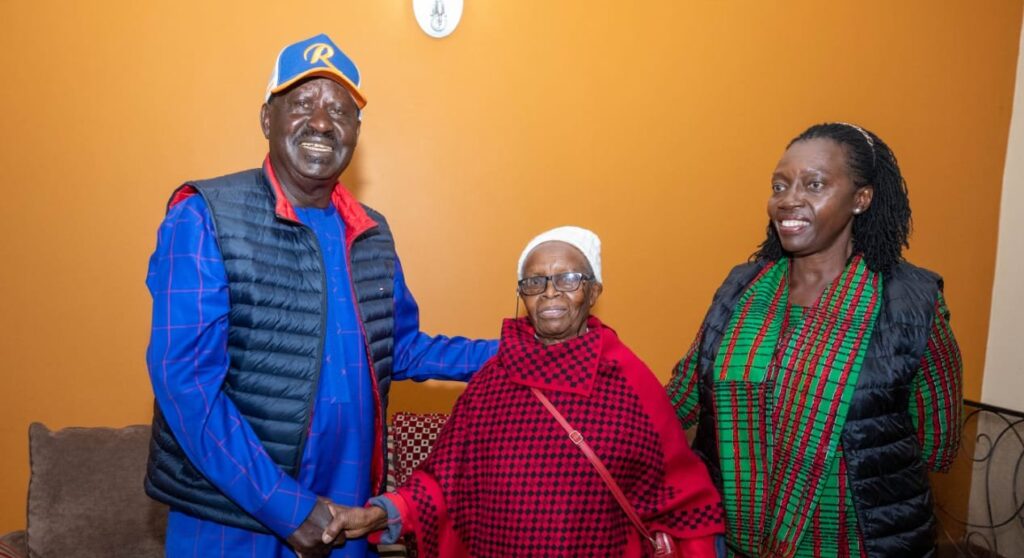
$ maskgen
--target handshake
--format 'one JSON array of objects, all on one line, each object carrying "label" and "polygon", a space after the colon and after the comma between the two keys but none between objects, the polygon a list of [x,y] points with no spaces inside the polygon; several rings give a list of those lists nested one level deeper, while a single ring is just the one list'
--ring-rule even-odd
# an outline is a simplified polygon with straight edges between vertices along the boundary
[{"label": "handshake", "polygon": [[330,555],[333,546],[343,544],[346,540],[362,537],[371,532],[381,530],[387,527],[387,514],[384,509],[374,506],[359,508],[343,506],[321,497],[317,501],[313,510],[299,528],[288,537],[287,542],[296,552],[299,558],[316,558]]}]

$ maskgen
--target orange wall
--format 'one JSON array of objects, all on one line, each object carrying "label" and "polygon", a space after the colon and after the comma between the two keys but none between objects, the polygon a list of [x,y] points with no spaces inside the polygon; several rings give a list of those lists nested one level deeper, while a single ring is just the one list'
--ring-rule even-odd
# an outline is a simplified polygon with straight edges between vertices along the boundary
[{"label": "orange wall", "polygon": [[[536,231],[571,222],[593,228],[604,238],[606,291],[598,311],[663,378],[694,335],[714,289],[730,267],[750,254],[763,235],[770,172],[789,138],[811,123],[833,118],[863,123],[895,147],[909,181],[917,226],[910,258],[945,275],[956,330],[965,353],[968,395],[977,396],[983,370],[1000,192],[1022,12],[1020,0],[956,1],[761,2],[670,1],[467,2],[461,27],[448,40],[432,40],[417,30],[408,0],[319,2],[85,1],[0,3],[4,34],[0,55],[4,192],[0,209],[0,417],[0,532],[23,525],[27,472],[26,425],[119,425],[148,421],[151,402],[144,361],[149,312],[144,274],[167,194],[185,179],[211,176],[257,165],[266,149],[256,119],[275,52],[285,43],[326,30],[360,65],[369,102],[356,161],[344,178],[363,199],[389,215],[427,330],[491,337],[514,308],[514,266],[521,247]],[[458,389],[408,385],[397,388],[394,408],[447,409]]]}]

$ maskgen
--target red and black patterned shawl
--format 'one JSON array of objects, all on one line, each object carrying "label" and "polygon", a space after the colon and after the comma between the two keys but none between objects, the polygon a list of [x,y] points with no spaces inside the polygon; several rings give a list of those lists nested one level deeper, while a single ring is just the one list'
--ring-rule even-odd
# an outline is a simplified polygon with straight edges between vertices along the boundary
[{"label": "red and black patterned shawl", "polygon": [[589,462],[527,388],[541,388],[572,425],[582,433],[606,465],[649,528],[664,531],[681,540],[705,537],[724,531],[720,499],[701,461],[691,452],[664,389],[650,370],[620,341],[614,331],[591,316],[586,335],[547,347],[538,341],[527,318],[504,321],[499,353],[476,375],[456,405],[429,458],[398,491],[407,506],[402,531],[416,533],[419,548],[427,556],[644,556],[650,552]]}]

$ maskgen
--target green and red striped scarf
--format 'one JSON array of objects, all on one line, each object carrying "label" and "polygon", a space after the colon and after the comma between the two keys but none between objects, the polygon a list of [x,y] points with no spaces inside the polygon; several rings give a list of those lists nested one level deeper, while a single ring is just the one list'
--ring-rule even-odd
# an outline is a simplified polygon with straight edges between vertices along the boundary
[{"label": "green and red striped scarf", "polygon": [[723,482],[723,497],[729,526],[727,535],[732,546],[752,556],[793,556],[807,530],[809,519],[817,506],[828,475],[832,473],[849,406],[880,305],[881,276],[869,270],[860,256],[853,258],[840,276],[826,288],[815,307],[806,308],[805,317],[798,327],[787,333],[789,259],[782,259],[765,267],[740,297],[715,360],[716,381],[713,390]]}]

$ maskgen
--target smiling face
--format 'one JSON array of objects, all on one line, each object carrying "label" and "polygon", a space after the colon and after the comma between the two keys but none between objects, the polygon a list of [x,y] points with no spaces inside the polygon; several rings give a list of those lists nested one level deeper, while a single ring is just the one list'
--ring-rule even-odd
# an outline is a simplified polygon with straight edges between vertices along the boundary
[{"label": "smiling face", "polygon": [[871,202],[873,191],[871,186],[856,186],[848,168],[845,150],[840,144],[830,139],[817,138],[793,143],[780,160],[772,177],[772,194],[768,201],[768,214],[785,251],[796,257],[827,253],[833,253],[845,259],[852,249],[852,223],[856,215],[866,211]]},{"label": "smiling face", "polygon": [[[529,318],[536,332],[537,337],[543,344],[552,344],[576,337],[584,332],[591,308],[602,292],[602,285],[591,280],[583,282],[577,291],[562,292],[555,289],[553,282],[548,281],[545,291],[537,295],[528,296],[520,295],[526,307]],[[593,275],[584,255],[572,245],[559,241],[543,242],[533,249],[524,261],[522,274],[524,278],[556,275],[561,273],[576,272]]]},{"label": "smiling face", "polygon": [[270,157],[276,174],[286,190],[296,188],[306,192],[321,187],[332,187],[351,160],[360,130],[358,107],[351,95],[343,86],[332,80],[324,78],[313,78],[273,97],[261,110],[261,127],[269,143]]}]

